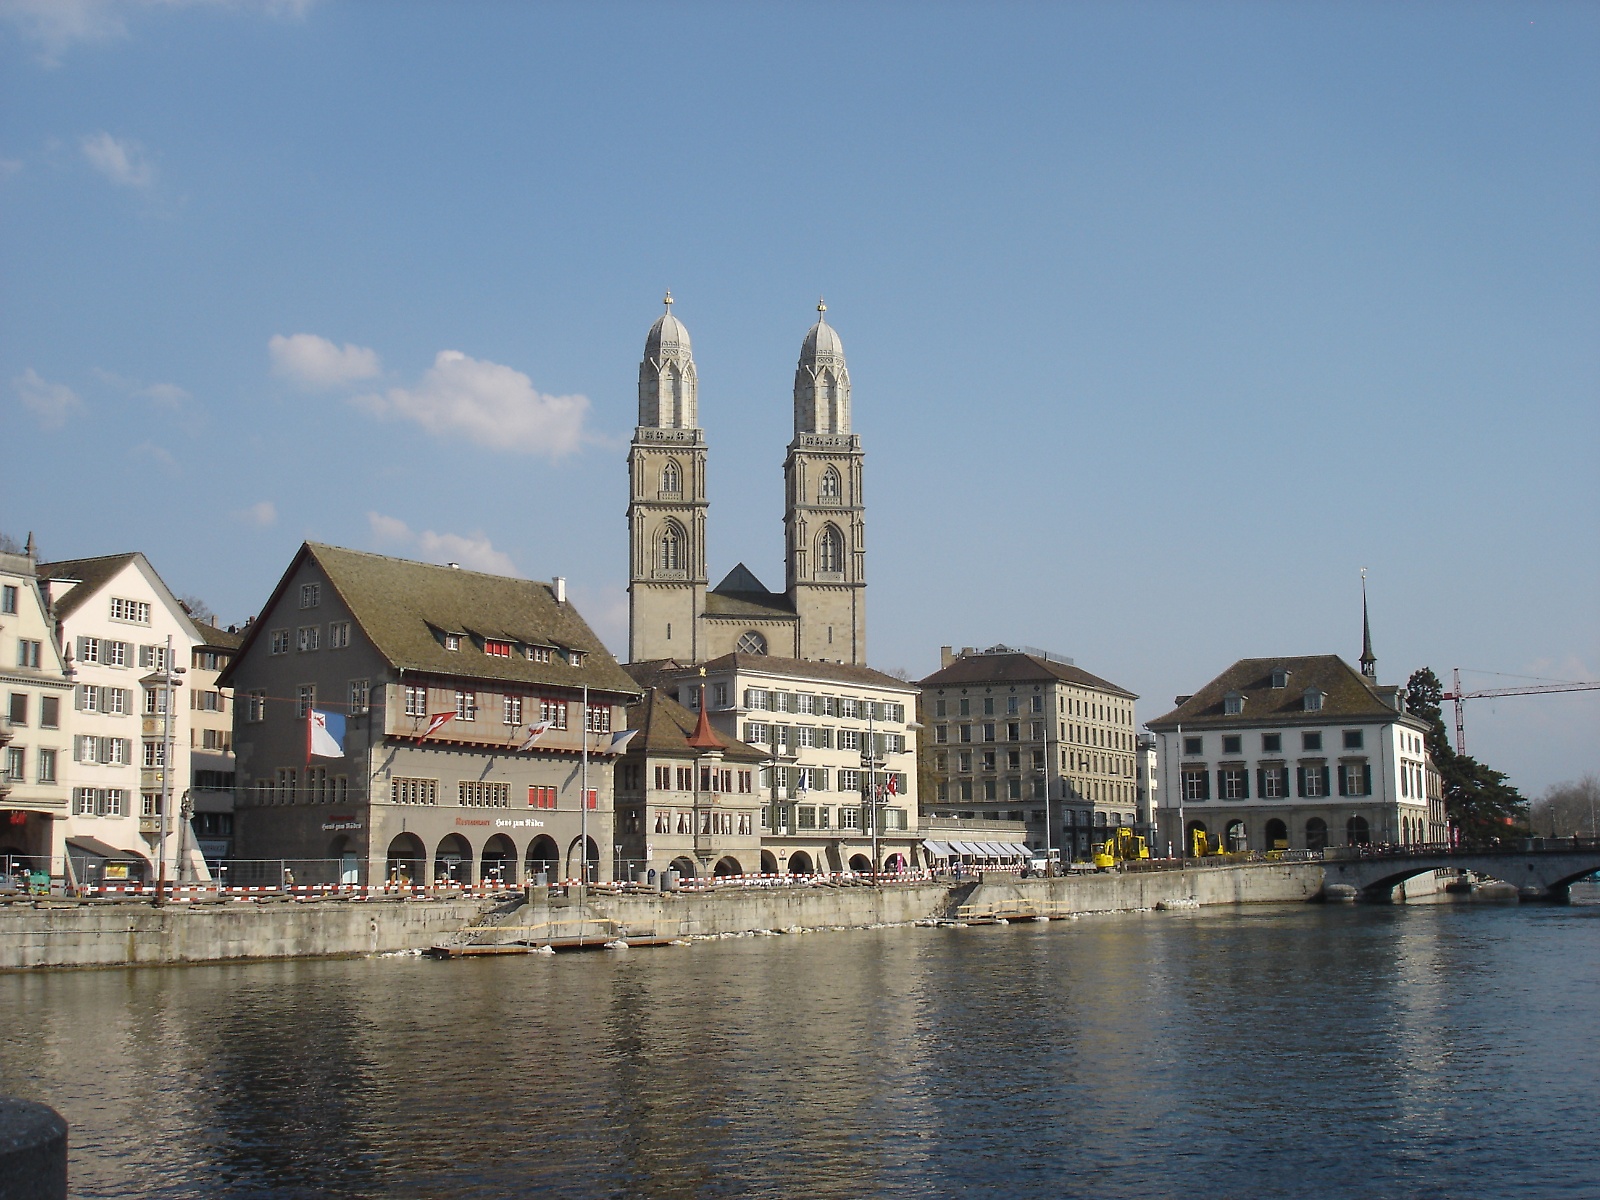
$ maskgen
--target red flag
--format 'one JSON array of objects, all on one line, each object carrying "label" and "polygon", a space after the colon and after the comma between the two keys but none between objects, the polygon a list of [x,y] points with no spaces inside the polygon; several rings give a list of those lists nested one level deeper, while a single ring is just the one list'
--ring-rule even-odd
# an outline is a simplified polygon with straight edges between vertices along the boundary
[{"label": "red flag", "polygon": [[888,777],[886,788],[889,795],[897,795],[897,776],[891,773]]},{"label": "red flag", "polygon": [[456,712],[450,711],[430,715],[427,727],[419,736],[418,741],[423,740],[434,733],[449,721],[455,718]]}]

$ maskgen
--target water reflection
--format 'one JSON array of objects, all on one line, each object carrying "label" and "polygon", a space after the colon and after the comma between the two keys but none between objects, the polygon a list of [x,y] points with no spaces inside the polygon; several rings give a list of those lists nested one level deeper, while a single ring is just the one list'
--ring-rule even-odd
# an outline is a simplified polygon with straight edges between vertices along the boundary
[{"label": "water reflection", "polygon": [[1480,1195],[1589,1195],[1600,1164],[1586,1136],[1599,1057],[1590,1031],[1600,974],[1600,908],[1293,908],[1163,914],[966,930],[882,930],[703,943],[690,948],[438,963],[411,958],[0,977],[8,1021],[0,1042],[6,1090],[55,1103],[73,1124],[73,1191],[80,1196],[889,1196],[1256,1196]]}]

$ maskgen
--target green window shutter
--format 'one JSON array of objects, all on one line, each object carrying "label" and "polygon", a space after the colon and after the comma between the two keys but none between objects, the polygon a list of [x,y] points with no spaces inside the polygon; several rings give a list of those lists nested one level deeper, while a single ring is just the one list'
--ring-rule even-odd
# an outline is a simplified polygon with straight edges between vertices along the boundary
[{"label": "green window shutter", "polygon": [[1222,769],[1218,769],[1216,773],[1217,787],[1216,793],[1219,799],[1226,796],[1225,773]]},{"label": "green window shutter", "polygon": [[1322,777],[1322,791],[1325,796],[1329,793],[1330,772],[1328,767],[1325,765],[1320,768]]},{"label": "green window shutter", "polygon": [[1298,797],[1304,798],[1306,794],[1305,773],[1305,768],[1300,766],[1295,767],[1296,777],[1296,793]]},{"label": "green window shutter", "polygon": [[1241,798],[1246,799],[1250,798],[1249,773],[1247,769],[1240,769]]},{"label": "green window shutter", "polygon": [[1343,764],[1338,765],[1338,791],[1340,796],[1346,796],[1350,794],[1348,789],[1347,774],[1347,767]]},{"label": "green window shutter", "polygon": [[1257,773],[1257,789],[1258,795],[1265,797],[1267,792],[1266,781],[1266,768],[1258,768]]},{"label": "green window shutter", "polygon": [[1369,762],[1362,765],[1362,793],[1365,795],[1370,795],[1372,790],[1371,785],[1371,766]]},{"label": "green window shutter", "polygon": [[1290,793],[1290,781],[1289,768],[1286,766],[1276,769],[1281,773],[1282,793],[1286,798]]}]

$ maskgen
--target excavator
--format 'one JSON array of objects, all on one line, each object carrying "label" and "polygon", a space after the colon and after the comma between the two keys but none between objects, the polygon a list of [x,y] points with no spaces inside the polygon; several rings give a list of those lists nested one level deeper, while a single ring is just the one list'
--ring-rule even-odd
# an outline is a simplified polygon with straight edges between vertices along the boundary
[{"label": "excavator", "polygon": [[1146,838],[1135,834],[1131,828],[1116,827],[1106,841],[1093,845],[1093,862],[1096,870],[1110,870],[1126,861],[1150,859]]}]

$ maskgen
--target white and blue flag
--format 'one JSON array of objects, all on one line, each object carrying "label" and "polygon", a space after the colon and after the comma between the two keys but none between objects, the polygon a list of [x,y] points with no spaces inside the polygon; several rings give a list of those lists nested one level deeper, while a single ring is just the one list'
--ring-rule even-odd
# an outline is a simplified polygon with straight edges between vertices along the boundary
[{"label": "white and blue flag", "polygon": [[320,711],[313,708],[309,714],[308,739],[308,755],[327,757],[344,757],[345,716],[341,714]]}]

